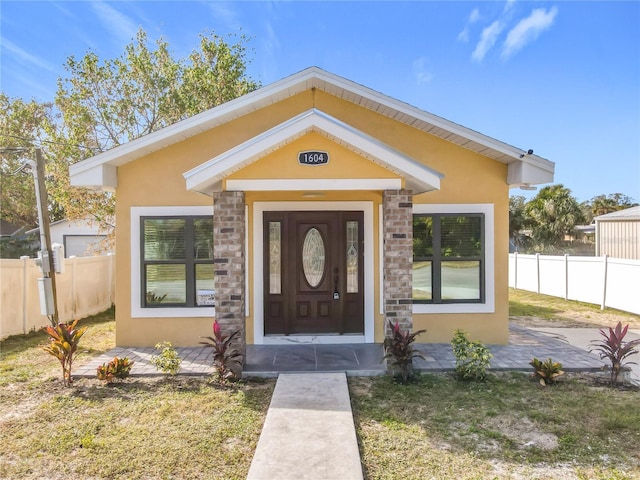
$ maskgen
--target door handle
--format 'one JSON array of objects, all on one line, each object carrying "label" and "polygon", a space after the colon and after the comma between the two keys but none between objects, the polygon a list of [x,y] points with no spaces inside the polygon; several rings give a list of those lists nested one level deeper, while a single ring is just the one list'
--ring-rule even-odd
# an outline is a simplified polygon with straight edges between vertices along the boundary
[{"label": "door handle", "polygon": [[335,285],[334,289],[333,298],[334,300],[338,300],[340,299],[340,295],[338,290],[339,278],[339,270],[336,266],[336,268],[334,268],[334,285]]}]

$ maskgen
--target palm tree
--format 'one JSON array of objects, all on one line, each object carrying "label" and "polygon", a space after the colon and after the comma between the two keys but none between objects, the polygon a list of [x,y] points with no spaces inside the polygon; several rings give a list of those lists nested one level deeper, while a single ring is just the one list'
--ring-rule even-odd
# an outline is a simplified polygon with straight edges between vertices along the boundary
[{"label": "palm tree", "polygon": [[526,204],[525,212],[532,221],[532,235],[535,242],[542,248],[560,246],[566,234],[571,234],[577,224],[584,222],[584,215],[578,202],[571,194],[570,190],[559,184],[542,188],[536,196]]}]

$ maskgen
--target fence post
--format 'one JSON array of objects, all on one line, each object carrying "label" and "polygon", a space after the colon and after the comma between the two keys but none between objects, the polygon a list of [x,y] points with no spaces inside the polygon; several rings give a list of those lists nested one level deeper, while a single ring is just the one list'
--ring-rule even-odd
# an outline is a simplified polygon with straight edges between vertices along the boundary
[{"label": "fence post", "polygon": [[517,251],[513,253],[514,257],[514,289],[517,289],[518,279],[518,253]]},{"label": "fence post", "polygon": [[540,254],[538,253],[536,253],[536,263],[537,283],[537,293],[540,294]]},{"label": "fence post", "polygon": [[604,310],[606,305],[607,282],[608,264],[608,255],[605,254],[603,257],[604,264],[603,293],[602,299],[601,310]]},{"label": "fence post", "polygon": [[565,274],[565,294],[564,299],[568,301],[569,280],[569,272],[568,263],[569,256],[568,254],[564,254]]},{"label": "fence post", "polygon": [[25,334],[27,333],[27,304],[28,306],[27,298],[28,290],[27,271],[29,256],[20,256],[20,260],[22,260],[23,291],[22,300],[22,333]]}]

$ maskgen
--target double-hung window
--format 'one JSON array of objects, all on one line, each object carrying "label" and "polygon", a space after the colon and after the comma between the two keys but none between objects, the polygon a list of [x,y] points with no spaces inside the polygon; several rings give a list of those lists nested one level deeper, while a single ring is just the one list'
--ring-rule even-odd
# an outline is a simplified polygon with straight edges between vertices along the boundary
[{"label": "double-hung window", "polygon": [[169,216],[140,216],[140,304],[142,308],[184,307],[190,308],[212,306],[214,289],[213,234],[213,220],[211,216],[188,216],[173,215]]},{"label": "double-hung window", "polygon": [[485,303],[485,215],[481,213],[445,213],[418,213],[413,215],[413,302],[419,304]]}]

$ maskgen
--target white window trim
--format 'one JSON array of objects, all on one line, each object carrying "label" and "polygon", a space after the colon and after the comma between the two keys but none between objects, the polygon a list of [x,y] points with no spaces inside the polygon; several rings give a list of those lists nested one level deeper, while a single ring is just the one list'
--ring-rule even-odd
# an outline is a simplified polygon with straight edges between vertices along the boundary
[{"label": "white window trim", "polygon": [[[367,201],[351,201],[343,202],[254,202],[253,207],[253,247],[254,269],[253,275],[254,315],[254,344],[280,344],[311,343],[315,344],[330,343],[374,343],[374,259],[373,242],[374,238],[373,219],[373,202]],[[364,225],[364,335],[310,335],[264,336],[263,259],[263,213],[267,211],[307,211],[364,211]]]},{"label": "white window trim", "polygon": [[140,289],[141,283],[141,273],[140,269],[141,259],[141,240],[140,221],[141,217],[164,216],[213,216],[213,206],[156,206],[152,207],[131,207],[130,211],[131,217],[131,260],[130,264],[131,274],[131,318],[161,318],[184,317],[215,317],[215,307],[178,307],[156,308],[145,308],[140,305],[141,293]]},{"label": "white window trim", "polygon": [[495,247],[494,204],[413,204],[413,214],[484,214],[485,250],[484,266],[485,282],[485,303],[467,303],[427,304],[413,304],[413,314],[432,313],[495,313]]}]

